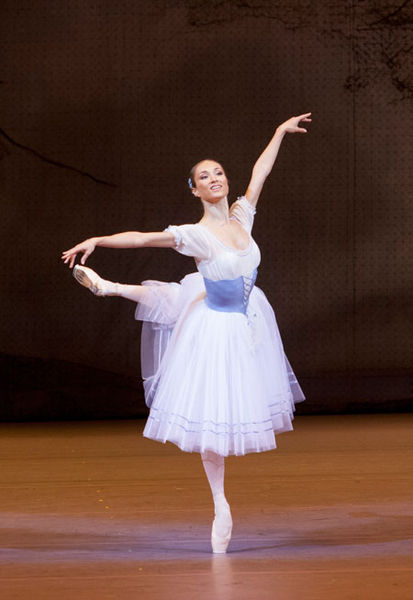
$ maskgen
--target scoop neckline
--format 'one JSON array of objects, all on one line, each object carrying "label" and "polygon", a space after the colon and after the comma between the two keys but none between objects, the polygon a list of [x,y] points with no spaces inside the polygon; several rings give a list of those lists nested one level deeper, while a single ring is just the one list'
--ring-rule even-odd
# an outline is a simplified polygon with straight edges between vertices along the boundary
[{"label": "scoop neckline", "polygon": [[238,249],[231,247],[227,245],[223,242],[207,227],[203,224],[199,222],[196,224],[199,225],[204,229],[226,249],[235,253],[239,254],[243,254],[249,251],[252,243],[252,239],[251,235],[247,232],[249,238],[249,242],[246,248],[244,249]]}]

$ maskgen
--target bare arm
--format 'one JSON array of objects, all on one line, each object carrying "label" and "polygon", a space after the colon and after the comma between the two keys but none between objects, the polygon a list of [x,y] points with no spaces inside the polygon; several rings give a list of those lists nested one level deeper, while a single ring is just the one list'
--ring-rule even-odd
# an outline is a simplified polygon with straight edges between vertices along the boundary
[{"label": "bare arm", "polygon": [[96,246],[115,248],[129,248],[152,247],[174,247],[174,236],[170,231],[154,232],[141,232],[133,231],[131,232],[125,232],[108,236],[97,237],[92,239],[96,240]]},{"label": "bare arm", "polygon": [[275,162],[281,143],[284,137],[285,133],[307,133],[306,129],[298,126],[300,121],[311,122],[310,113],[306,113],[299,116],[290,118],[279,126],[276,130],[271,140],[258,159],[255,164],[252,171],[252,175],[245,195],[250,203],[255,207],[258,201],[264,183],[271,171]]},{"label": "bare arm", "polygon": [[132,232],[119,233],[109,236],[94,237],[86,240],[68,250],[63,252],[61,258],[65,264],[69,262],[69,268],[73,267],[78,253],[82,253],[81,264],[85,264],[87,259],[97,246],[112,248],[129,248],[158,247],[171,248],[175,246],[175,240],[174,235],[170,231],[154,232]]}]

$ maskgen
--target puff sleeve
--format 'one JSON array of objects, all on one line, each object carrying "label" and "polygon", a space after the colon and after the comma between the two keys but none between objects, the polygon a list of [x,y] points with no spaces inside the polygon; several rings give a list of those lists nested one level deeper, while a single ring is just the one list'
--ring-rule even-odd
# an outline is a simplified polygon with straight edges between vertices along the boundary
[{"label": "puff sleeve", "polygon": [[186,224],[184,225],[169,225],[165,230],[172,232],[175,238],[175,250],[182,254],[193,257],[199,260],[210,260],[212,252],[210,242],[207,235],[201,226],[194,224]]},{"label": "puff sleeve", "polygon": [[241,196],[230,206],[230,218],[239,222],[250,234],[253,227],[254,217],[256,210],[250,203],[245,196]]}]

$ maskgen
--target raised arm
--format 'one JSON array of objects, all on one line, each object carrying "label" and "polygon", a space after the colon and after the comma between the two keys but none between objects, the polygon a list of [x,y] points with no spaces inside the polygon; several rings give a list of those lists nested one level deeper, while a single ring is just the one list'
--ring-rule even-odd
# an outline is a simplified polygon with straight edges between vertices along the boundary
[{"label": "raised arm", "polygon": [[282,141],[284,137],[285,133],[307,133],[306,129],[299,126],[300,121],[311,122],[310,113],[306,113],[296,117],[292,117],[278,126],[271,140],[256,162],[253,168],[251,178],[245,195],[250,203],[255,207],[257,203],[263,186],[266,179],[270,173],[274,164]]},{"label": "raised arm", "polygon": [[97,246],[113,248],[127,248],[158,247],[171,248],[175,247],[175,236],[169,231],[164,231],[160,232],[125,232],[116,234],[109,236],[94,237],[86,240],[68,250],[63,252],[61,258],[65,264],[69,262],[69,267],[73,268],[78,253],[82,253],[81,264],[85,264],[87,259]]}]

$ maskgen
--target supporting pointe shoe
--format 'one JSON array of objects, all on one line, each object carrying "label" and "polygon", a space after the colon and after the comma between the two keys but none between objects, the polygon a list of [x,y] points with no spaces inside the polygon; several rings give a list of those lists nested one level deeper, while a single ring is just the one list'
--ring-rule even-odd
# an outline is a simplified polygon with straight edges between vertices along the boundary
[{"label": "supporting pointe shoe", "polygon": [[90,268],[80,265],[75,265],[73,272],[73,277],[83,286],[87,288],[95,295],[99,296],[116,295],[116,284],[102,279],[99,275]]},{"label": "supporting pointe shoe", "polygon": [[[221,521],[219,529],[221,530],[218,534],[217,517],[215,517],[212,527],[211,536],[211,542],[213,553],[217,553],[221,554],[226,553],[227,548],[229,543],[231,539],[232,531],[232,520],[230,511],[227,516],[227,521],[223,526]],[[223,536],[222,534],[224,529],[225,533]]]}]

